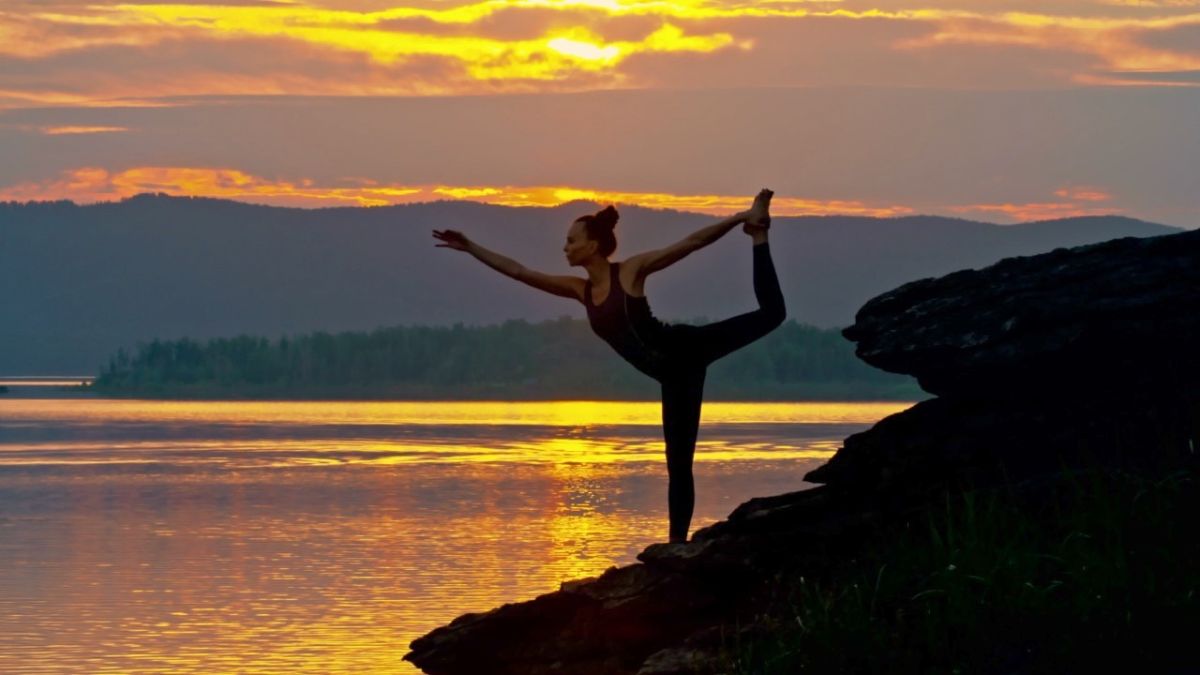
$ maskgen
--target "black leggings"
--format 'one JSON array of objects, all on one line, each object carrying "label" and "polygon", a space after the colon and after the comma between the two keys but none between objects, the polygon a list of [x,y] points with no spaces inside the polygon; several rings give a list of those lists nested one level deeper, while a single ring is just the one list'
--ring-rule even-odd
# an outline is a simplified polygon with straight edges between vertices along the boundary
[{"label": "black leggings", "polygon": [[662,415],[668,472],[669,533],[672,540],[686,540],[694,507],[694,485],[692,467],[700,417],[706,368],[712,362],[764,336],[782,323],[786,315],[784,301],[767,243],[753,245],[753,286],[759,309],[715,323],[702,326],[672,325],[672,368],[660,378],[662,394]]}]

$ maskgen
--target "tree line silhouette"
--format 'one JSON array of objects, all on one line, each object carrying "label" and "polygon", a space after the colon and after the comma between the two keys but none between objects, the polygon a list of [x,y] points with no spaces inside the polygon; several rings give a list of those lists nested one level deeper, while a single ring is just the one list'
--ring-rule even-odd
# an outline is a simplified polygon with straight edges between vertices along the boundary
[{"label": "tree line silhouette", "polygon": [[[396,326],[365,332],[319,332],[276,339],[245,335],[230,338],[159,340],[139,344],[133,352],[120,349],[102,370],[93,386],[108,394],[243,397],[519,398],[658,398],[657,384],[625,364],[592,334],[586,320],[565,317],[537,323],[515,320],[488,326]],[[852,345],[835,329],[822,329],[789,321],[767,336],[711,365],[706,388],[711,396],[733,399],[862,398],[915,398],[921,395],[913,379],[876,370],[855,358]]]}]

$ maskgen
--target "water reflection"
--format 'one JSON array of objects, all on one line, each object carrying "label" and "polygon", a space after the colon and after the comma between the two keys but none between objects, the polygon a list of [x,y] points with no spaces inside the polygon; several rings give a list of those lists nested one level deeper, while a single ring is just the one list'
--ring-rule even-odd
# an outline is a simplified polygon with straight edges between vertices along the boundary
[{"label": "water reflection", "polygon": [[[659,404],[644,402],[259,402],[18,399],[0,402],[0,465],[125,463],[216,464],[232,468],[328,465],[355,463],[384,464],[491,462],[542,463],[660,461]],[[907,406],[894,403],[708,403],[696,461],[712,461],[825,457],[846,434]]]},{"label": "water reflection", "polygon": [[[398,401],[376,402],[336,401],[192,401],[77,399],[66,401],[51,399],[18,399],[3,402],[4,418],[34,421],[69,421],[77,425],[96,424],[109,425],[129,422],[227,424],[275,425],[380,424],[403,426],[429,424],[494,425],[510,426],[528,424],[578,428],[596,424],[615,425],[633,424],[656,425],[661,421],[658,402],[533,401],[523,402],[484,401],[476,402]],[[706,402],[703,410],[705,423],[869,423],[910,405],[896,402],[864,403],[819,402],[783,403]]]},{"label": "water reflection", "polygon": [[[560,581],[597,574],[612,564],[627,564],[647,544],[665,537],[665,479],[656,404],[524,403],[463,404],[159,402],[33,399],[0,401],[0,672],[416,672],[400,659],[412,638],[467,611],[478,611],[556,589]],[[903,406],[849,405],[837,406],[706,404],[704,442],[698,454],[696,527],[719,519],[748,497],[803,488],[800,476],[836,448],[841,437]]]}]

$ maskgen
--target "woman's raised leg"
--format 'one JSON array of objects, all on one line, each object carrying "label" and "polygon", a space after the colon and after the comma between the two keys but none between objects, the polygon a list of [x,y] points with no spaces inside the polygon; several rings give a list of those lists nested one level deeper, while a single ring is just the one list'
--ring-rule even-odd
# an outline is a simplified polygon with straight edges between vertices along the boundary
[{"label": "woman's raised leg", "polygon": [[694,507],[694,483],[692,469],[701,411],[705,373],[703,367],[665,378],[661,381],[662,389],[662,418],[668,470],[669,535],[671,542],[686,542]]},{"label": "woman's raised leg", "polygon": [[706,365],[762,337],[780,325],[786,317],[786,310],[782,293],[770,253],[769,244],[764,241],[753,246],[753,286],[759,309],[715,323],[697,327],[695,333],[696,347]]}]

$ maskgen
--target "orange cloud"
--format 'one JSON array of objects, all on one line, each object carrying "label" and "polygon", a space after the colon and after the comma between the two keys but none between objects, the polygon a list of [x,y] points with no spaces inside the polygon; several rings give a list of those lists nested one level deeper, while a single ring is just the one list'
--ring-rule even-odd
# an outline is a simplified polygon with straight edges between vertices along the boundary
[{"label": "orange cloud", "polygon": [[162,192],[179,196],[200,196],[235,199],[260,203],[303,206],[347,205],[368,206],[402,202],[404,198],[421,192],[420,188],[409,188],[385,186],[337,187],[313,187],[310,180],[295,182],[270,180],[235,169],[220,168],[158,167],[139,167],[113,172],[98,167],[86,167],[65,172],[58,179],[42,182],[28,182],[0,189],[0,199],[20,201],[68,199],[79,202],[113,201],[147,192]]},{"label": "orange cloud", "polygon": [[113,126],[49,126],[39,128],[39,132],[45,135],[69,135],[99,133],[112,133],[129,131],[127,127]]},{"label": "orange cloud", "polygon": [[1072,186],[1070,187],[1065,187],[1055,191],[1055,195],[1062,198],[1071,200],[1092,202],[1097,201],[1107,201],[1112,199],[1112,195],[1098,188],[1083,186]]},{"label": "orange cloud", "polygon": [[1114,73],[1079,73],[1073,76],[1074,82],[1078,84],[1098,86],[1145,87],[1162,87],[1187,88],[1200,86],[1200,82],[1183,79],[1179,79],[1179,75],[1188,71],[1165,72],[1143,71],[1127,71]]},{"label": "orange cloud", "polygon": [[[111,172],[103,168],[87,167],[66,172],[56,179],[40,182],[27,182],[0,189],[0,200],[19,201],[67,199],[81,203],[119,200],[146,192],[162,192],[178,196],[216,197],[263,204],[306,207],[341,206],[376,206],[433,201],[447,198],[468,200],[507,206],[552,206],[575,200],[585,200],[722,215],[748,208],[750,198],[744,195],[684,195],[667,193],[616,191],[563,186],[494,186],[384,185],[368,180],[354,180],[355,185],[322,186],[309,179],[295,181],[273,180],[226,168],[141,167]],[[897,205],[872,205],[860,201],[805,199],[780,195],[773,200],[772,210],[775,215],[855,215],[884,217],[913,214],[913,208]]]},{"label": "orange cloud", "polygon": [[1101,0],[1101,4],[1116,6],[1143,8],[1179,8],[1200,7],[1200,0]]},{"label": "orange cloud", "polygon": [[[49,90],[44,88],[21,90],[22,89],[0,88],[0,109],[16,107],[39,106],[88,107],[104,108],[109,107],[174,107],[179,104],[158,100],[141,99],[131,92],[129,97],[125,98],[111,95],[101,96]],[[3,99],[11,99],[12,103],[4,103]]]},{"label": "orange cloud", "polygon": [[[928,35],[900,42],[896,46],[901,49],[922,49],[950,45],[1012,46],[1071,52],[1093,56],[1100,61],[1102,69],[1119,73],[1192,71],[1200,69],[1200,49],[1183,50],[1149,46],[1138,40],[1149,33],[1200,25],[1200,13],[1150,18],[1126,18],[1059,16],[1011,12],[992,16],[966,13],[948,14],[937,21],[937,29]],[[1071,76],[1076,82],[1084,84],[1110,83],[1111,79],[1089,72],[1078,72]]]},{"label": "orange cloud", "polygon": [[1003,203],[988,203],[947,207],[949,211],[966,215],[1001,214],[1018,222],[1023,222],[1061,218],[1122,213],[1123,209],[1107,206],[1100,206],[1095,203],[1112,200],[1112,195],[1098,188],[1075,186],[1060,188],[1053,193],[1066,201],[1053,202]]},{"label": "orange cloud", "polygon": [[1000,213],[1018,222],[1028,222],[1041,220],[1098,215],[1107,215],[1121,212],[1121,209],[1105,208],[1088,208],[1073,204],[1032,202],[1019,204],[1006,203],[1002,204],[982,204],[965,206],[949,207],[952,211],[965,214],[978,213],[984,213],[989,214]]},{"label": "orange cloud", "polygon": [[42,58],[60,53],[95,47],[124,46],[135,47],[147,47],[169,39],[178,39],[186,36],[187,31],[167,25],[153,26],[143,30],[129,30],[133,25],[104,17],[112,12],[112,7],[88,6],[76,8],[65,8],[63,13],[40,12],[0,12],[0,53],[28,59]]}]

